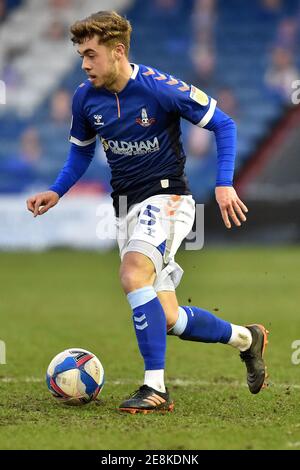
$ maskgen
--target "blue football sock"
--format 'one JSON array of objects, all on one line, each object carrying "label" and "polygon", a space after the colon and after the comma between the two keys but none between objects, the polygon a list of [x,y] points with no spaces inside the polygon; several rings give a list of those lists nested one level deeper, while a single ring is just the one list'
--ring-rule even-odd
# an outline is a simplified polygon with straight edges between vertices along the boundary
[{"label": "blue football sock", "polygon": [[145,363],[145,370],[155,370],[164,369],[165,365],[166,343],[166,337],[167,331],[165,314],[160,302],[154,289],[152,286],[146,286],[129,293],[127,297],[133,311],[133,320],[137,339],[140,351]]},{"label": "blue football sock", "polygon": [[231,336],[232,332],[231,324],[219,318],[207,311],[194,306],[192,307],[185,306],[183,307],[179,307],[179,316],[177,321],[173,328],[167,334],[178,336],[184,340],[212,343],[220,342],[221,343],[227,344]]}]

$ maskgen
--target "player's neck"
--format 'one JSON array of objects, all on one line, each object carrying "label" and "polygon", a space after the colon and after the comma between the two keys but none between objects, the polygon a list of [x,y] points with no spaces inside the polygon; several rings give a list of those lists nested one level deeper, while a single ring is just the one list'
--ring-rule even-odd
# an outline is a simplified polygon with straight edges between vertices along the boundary
[{"label": "player's neck", "polygon": [[128,82],[129,81],[133,71],[131,66],[129,62],[127,61],[121,65],[119,74],[118,75],[115,81],[108,87],[106,87],[110,92],[115,93],[120,93],[126,86]]}]

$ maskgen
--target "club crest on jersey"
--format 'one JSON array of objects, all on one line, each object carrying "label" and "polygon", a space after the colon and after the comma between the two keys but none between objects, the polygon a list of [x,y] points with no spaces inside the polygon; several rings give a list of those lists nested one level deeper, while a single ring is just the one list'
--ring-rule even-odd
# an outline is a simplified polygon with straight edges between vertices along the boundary
[{"label": "club crest on jersey", "polygon": [[94,124],[94,125],[99,126],[105,125],[104,124],[104,122],[102,120],[102,115],[95,115],[93,116],[95,121]]},{"label": "club crest on jersey", "polygon": [[136,121],[136,123],[140,124],[143,127],[148,127],[154,123],[156,121],[155,118],[148,118],[147,112],[145,108],[143,108],[141,112],[141,118],[137,118]]}]

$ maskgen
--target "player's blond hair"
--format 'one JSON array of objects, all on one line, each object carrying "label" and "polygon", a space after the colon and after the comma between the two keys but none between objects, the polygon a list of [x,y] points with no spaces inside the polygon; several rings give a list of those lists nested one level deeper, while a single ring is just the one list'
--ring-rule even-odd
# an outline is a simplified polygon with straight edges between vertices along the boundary
[{"label": "player's blond hair", "polygon": [[74,44],[81,44],[87,40],[92,38],[96,35],[99,39],[99,43],[113,48],[116,44],[121,43],[125,46],[126,55],[128,57],[130,45],[130,40],[132,29],[130,22],[125,18],[114,11],[101,11],[96,13],[95,13],[84,19],[76,22],[70,27],[71,39]]}]

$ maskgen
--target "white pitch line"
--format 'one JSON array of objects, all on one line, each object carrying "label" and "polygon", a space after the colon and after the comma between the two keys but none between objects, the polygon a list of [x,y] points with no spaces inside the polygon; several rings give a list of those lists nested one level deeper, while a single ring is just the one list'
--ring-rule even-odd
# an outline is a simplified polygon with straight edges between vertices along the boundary
[{"label": "white pitch line", "polygon": [[[231,386],[239,388],[240,387],[247,387],[246,383],[237,381],[215,380],[217,381],[194,380],[175,379],[171,379],[167,381],[170,385],[182,387],[193,386],[205,387],[218,386]],[[0,377],[0,382],[5,383],[41,383],[45,382],[45,379],[38,377],[23,377],[19,378],[13,377]],[[121,379],[117,380],[107,380],[105,383],[108,385],[125,385],[138,384],[140,380],[138,379]],[[268,387],[273,388],[300,389],[300,384],[276,383],[270,382]]]}]

